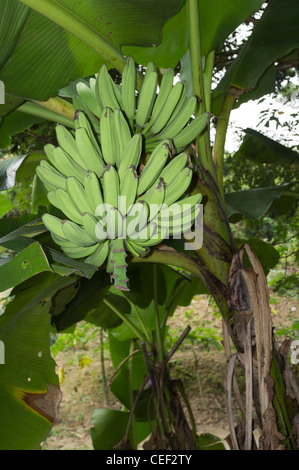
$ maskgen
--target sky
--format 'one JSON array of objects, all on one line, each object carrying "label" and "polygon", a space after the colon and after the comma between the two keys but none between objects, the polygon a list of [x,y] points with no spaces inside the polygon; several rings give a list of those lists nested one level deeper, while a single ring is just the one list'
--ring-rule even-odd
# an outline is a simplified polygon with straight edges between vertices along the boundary
[{"label": "sky", "polygon": [[[230,119],[230,124],[227,135],[225,150],[229,152],[234,152],[240,147],[240,132],[236,132],[237,128],[245,129],[252,128],[274,140],[287,142],[280,142],[286,145],[299,145],[299,79],[297,76],[293,82],[296,88],[290,100],[284,99],[278,101],[274,99],[273,95],[268,95],[260,105],[258,100],[252,101],[242,104],[239,108],[232,111]],[[261,112],[266,109],[274,111],[274,117],[277,117],[281,125],[286,121],[292,122],[292,118],[291,114],[294,113],[298,115],[298,121],[293,120],[297,127],[292,129],[291,134],[288,129],[283,127],[276,129],[276,123],[269,121],[269,128],[262,124],[258,125],[262,117]]]}]

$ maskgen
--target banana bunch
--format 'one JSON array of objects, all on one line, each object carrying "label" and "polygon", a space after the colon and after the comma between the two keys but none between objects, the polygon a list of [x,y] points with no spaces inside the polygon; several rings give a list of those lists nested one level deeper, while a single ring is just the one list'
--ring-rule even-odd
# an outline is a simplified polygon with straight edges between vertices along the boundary
[{"label": "banana bunch", "polygon": [[141,133],[145,142],[145,152],[151,152],[158,143],[166,139],[171,139],[174,150],[178,153],[185,149],[205,128],[210,118],[209,112],[193,119],[197,104],[197,98],[193,95],[187,97],[187,90],[185,84],[181,81],[174,83],[174,69],[167,69],[162,77],[160,85],[158,85],[158,73],[154,64],[150,62],[147,67],[140,91],[136,97],[136,70],[134,60],[129,56],[123,71],[121,88],[116,85],[108,72],[107,66],[103,65],[96,77],[89,80],[89,84],[81,82],[77,85],[77,96],[74,103],[76,109],[81,109],[90,119],[96,132],[101,133],[100,122],[103,111],[107,107],[112,110],[121,109],[133,133]]},{"label": "banana bunch", "polygon": [[[189,196],[188,191],[193,175],[189,155],[183,150],[199,132],[199,121],[195,119],[189,125],[185,126],[193,112],[196,102],[195,98],[186,100],[184,86],[179,82],[173,86],[173,72],[167,71],[163,77],[159,94],[157,95],[157,73],[153,64],[148,67],[137,102],[135,91],[136,77],[135,65],[130,58],[124,70],[122,88],[118,88],[111,79],[106,67],[102,67],[96,78],[90,81],[90,86],[80,83],[77,89],[81,102],[75,117],[75,130],[69,130],[61,125],[56,125],[57,147],[48,143],[44,148],[47,159],[41,162],[36,171],[47,192],[49,203],[61,212],[61,217],[48,213],[43,215],[43,223],[50,232],[53,240],[67,256],[98,267],[104,264],[116,288],[128,291],[127,265],[126,258],[128,254],[139,257],[147,255],[151,247],[172,236],[177,237],[190,230],[199,212],[200,194]],[[202,130],[207,122],[207,115],[200,118]],[[144,153],[149,154],[145,166],[142,158]],[[184,110],[184,120],[179,119],[181,115],[178,109]],[[173,124],[178,118],[180,123]]]}]

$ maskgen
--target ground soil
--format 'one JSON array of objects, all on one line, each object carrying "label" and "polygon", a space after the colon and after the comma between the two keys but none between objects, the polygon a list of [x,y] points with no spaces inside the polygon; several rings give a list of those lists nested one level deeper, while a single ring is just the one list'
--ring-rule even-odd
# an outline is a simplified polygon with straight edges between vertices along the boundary
[{"label": "ground soil", "polygon": [[[60,407],[60,416],[42,447],[47,450],[87,450],[92,449],[92,443],[90,435],[90,420],[94,409],[105,406],[101,378],[99,351],[94,349],[100,344],[95,344],[94,340],[83,346],[79,343],[76,347],[58,353],[55,358],[58,373],[64,372],[64,376],[61,386],[63,397]],[[194,342],[192,347],[186,340],[175,354],[171,362],[171,373],[173,377],[180,377],[183,381],[195,418],[198,434],[205,433],[210,433],[223,439],[229,434],[226,411],[224,386],[225,360],[223,349],[217,349],[212,343],[208,350],[207,345],[200,336],[198,343]],[[195,332],[203,325],[217,329],[221,333],[221,320],[216,314],[207,297],[202,296],[192,301],[190,308],[178,308],[168,325],[174,336],[179,336],[188,323]],[[294,297],[280,297],[271,292],[272,303],[273,323],[276,329],[282,326],[291,326],[291,318],[298,317],[299,307]],[[113,371],[109,357],[109,351],[105,350],[105,365],[107,381],[112,377]],[[109,391],[108,396],[108,406],[120,410],[120,404]],[[90,361],[83,368],[79,368],[77,358],[82,355]],[[192,315],[185,315],[192,310]]]}]

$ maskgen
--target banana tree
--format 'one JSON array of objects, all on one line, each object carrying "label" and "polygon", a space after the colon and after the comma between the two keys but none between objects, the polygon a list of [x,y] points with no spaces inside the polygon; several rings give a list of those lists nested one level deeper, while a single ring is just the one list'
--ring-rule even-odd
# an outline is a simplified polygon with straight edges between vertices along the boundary
[{"label": "banana tree", "polygon": [[[59,250],[51,238],[46,226],[53,232],[44,214],[50,211],[47,193],[51,188],[38,169],[34,179],[31,214],[22,218],[1,220],[1,248],[15,255],[4,259],[0,267],[2,291],[13,287],[14,298],[0,321],[0,340],[9,344],[19,325],[18,318],[30,317],[25,304],[37,310],[45,330],[49,325],[49,312],[58,332],[84,318],[111,330],[110,345],[116,371],[125,360],[127,369],[114,385],[115,392],[131,413],[115,413],[111,410],[98,411],[94,416],[94,447],[102,445],[106,423],[122,423],[118,443],[120,449],[142,440],[149,432],[148,423],[136,408],[146,396],[142,379],[157,382],[169,359],[163,344],[163,331],[167,317],[177,305],[185,305],[194,294],[206,291],[213,296],[223,317],[224,344],[227,357],[226,392],[230,431],[229,441],[232,449],[253,449],[258,445],[253,438],[253,424],[260,432],[259,449],[298,449],[298,389],[287,361],[287,344],[279,351],[273,337],[266,275],[268,266],[259,262],[257,244],[251,241],[241,243],[233,237],[230,224],[236,214],[250,214],[254,218],[261,217],[289,186],[248,191],[244,194],[225,194],[223,184],[224,148],[230,113],[239,103],[273,90],[273,63],[299,47],[297,23],[298,3],[288,0],[282,5],[277,0],[270,2],[249,38],[215,90],[212,85],[215,50],[240,24],[261,7],[262,1],[252,0],[241,6],[237,0],[225,5],[219,1],[191,0],[135,2],[134,6],[122,1],[97,0],[93,2],[38,0],[2,0],[3,12],[0,34],[4,45],[0,55],[1,79],[5,84],[6,98],[1,108],[1,142],[7,142],[10,135],[46,118],[74,131],[80,117],[87,115],[96,133],[100,133],[107,112],[97,119],[97,110],[79,92],[89,96],[99,70],[116,69],[124,84],[128,57],[147,69],[145,74],[137,70],[134,86],[142,103],[142,89],[147,89],[147,77],[154,73],[161,92],[167,69],[173,69],[180,63],[180,72],[185,81],[186,96],[194,97],[194,119],[186,128],[196,128],[195,134],[181,145],[165,131],[161,140],[170,138],[176,154],[187,150],[192,162],[192,182],[187,185],[190,196],[200,195],[203,207],[203,245],[188,251],[177,239],[161,240],[154,247],[141,254],[132,243],[127,273],[123,283],[112,288],[103,270],[98,270],[108,255],[95,264],[76,260],[73,248]],[[24,419],[24,430],[35,416],[38,432],[27,445],[34,449],[45,437],[55,419],[60,398],[52,362],[48,360],[44,375],[28,354],[23,381],[19,383],[14,354],[6,375],[15,378],[6,384],[4,397],[18,404]],[[54,158],[49,147],[47,153],[4,161],[2,169],[2,190],[12,186],[17,167],[44,168]],[[157,142],[152,136],[160,133],[162,126],[147,136],[148,117],[145,98],[138,115],[127,116],[132,133],[145,135],[144,168],[150,163],[146,156],[155,150]],[[184,447],[199,448],[195,428],[190,429],[181,413],[173,418],[175,423],[180,423],[181,441],[168,432],[169,423],[162,428],[171,448],[180,448],[185,431]],[[234,375],[236,360],[241,364],[246,384],[245,404],[241,399]],[[173,384],[166,380],[167,416],[172,414],[171,402],[178,396]],[[236,426],[231,407],[233,392],[239,404],[242,418]],[[122,388],[126,380],[132,381],[136,368],[140,381],[124,394]],[[158,266],[168,294],[159,302]],[[167,269],[167,265],[190,273],[188,282]],[[52,199],[51,215],[59,217],[62,199],[56,202]],[[154,343],[158,349],[155,366],[149,367],[149,347],[153,353]],[[125,266],[124,258],[113,260],[113,250],[107,265]],[[189,286],[189,297],[175,295],[174,286],[184,290]],[[216,134],[212,142],[210,116],[216,123]],[[287,156],[294,165],[298,165],[298,155],[294,152]],[[165,441],[153,433],[150,443],[154,445]],[[118,257],[124,256],[123,246],[114,245]],[[3,414],[8,422],[10,415],[2,399]],[[13,447],[7,430],[5,445]],[[110,84],[117,96],[120,87]],[[20,449],[25,445],[23,441],[14,445]],[[99,104],[107,97],[96,96]],[[125,272],[113,272],[114,279]],[[201,119],[205,126],[194,127]],[[94,252],[86,250],[86,256],[93,256]],[[132,284],[127,292],[127,277]],[[269,250],[264,242],[261,250]],[[41,316],[40,304],[46,313]],[[164,114],[162,106],[157,116]],[[45,401],[48,413],[43,412]],[[36,373],[36,382],[30,379]]]}]

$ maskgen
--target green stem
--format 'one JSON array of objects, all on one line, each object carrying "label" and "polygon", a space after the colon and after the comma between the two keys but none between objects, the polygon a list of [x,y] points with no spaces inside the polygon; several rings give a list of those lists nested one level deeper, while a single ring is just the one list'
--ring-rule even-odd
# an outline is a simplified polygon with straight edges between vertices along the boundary
[{"label": "green stem", "polygon": [[212,79],[214,63],[215,55],[215,51],[212,51],[208,53],[206,57],[206,61],[203,76],[203,80],[204,90],[205,100],[206,110],[207,112],[211,112],[211,97],[212,97],[211,93]]},{"label": "green stem", "polygon": [[129,369],[129,375],[130,405],[130,409],[132,414],[131,419],[132,445],[133,449],[137,449],[136,424],[134,409],[134,399],[133,380],[133,376],[134,372],[133,363],[134,360],[133,353],[135,349],[135,340],[132,340],[131,343],[130,350]]},{"label": "green stem", "polygon": [[103,303],[106,305],[127,325],[136,336],[138,338],[143,341],[147,341],[146,340],[142,334],[136,326],[128,319],[126,315],[122,314],[109,300],[105,299],[103,299]]},{"label": "green stem", "polygon": [[199,98],[199,102],[197,112],[198,115],[204,113],[206,110],[203,75],[202,67],[201,46],[200,36],[199,15],[198,0],[188,0],[187,4],[188,10],[189,38],[190,51],[191,65],[191,70],[193,93]]},{"label": "green stem", "polygon": [[154,302],[155,316],[156,334],[158,349],[158,362],[162,362],[164,355],[163,340],[162,342],[161,328],[159,315],[158,296],[158,290],[157,269],[157,265],[155,264],[153,265],[154,287]]},{"label": "green stem", "polygon": [[[199,15],[198,0],[188,0],[187,4],[189,33],[189,44],[191,64],[191,72],[193,93],[198,97],[199,101],[195,115],[197,116],[205,112],[207,108],[206,98],[207,94],[210,94],[210,89],[205,89],[204,76],[202,66],[201,44],[200,35]],[[199,162],[205,168],[216,178],[211,152],[210,139],[209,130],[197,139],[197,146]],[[210,58],[210,63],[212,60],[212,55]]]},{"label": "green stem", "polygon": [[146,326],[143,320],[142,316],[139,311],[136,305],[127,299],[129,302],[131,306],[134,310],[141,326],[143,330],[149,344],[151,344],[151,338],[148,331]]},{"label": "green stem", "polygon": [[213,151],[213,156],[214,164],[216,168],[217,180],[223,204],[224,204],[223,174],[224,151],[227,131],[230,116],[236,97],[234,94],[229,91],[226,96],[224,101],[220,115],[218,118],[216,133]]},{"label": "green stem", "polygon": [[108,400],[107,385],[105,369],[104,354],[104,347],[103,334],[103,330],[104,329],[100,328],[100,340],[101,354],[100,359],[101,357],[101,368],[102,384],[104,400],[104,406],[107,407],[108,405]]},{"label": "green stem", "polygon": [[76,128],[74,122],[67,117],[60,114],[52,110],[42,106],[33,102],[27,101],[18,108],[17,107],[16,111],[21,112],[42,118],[43,119],[52,121],[74,129]]}]

